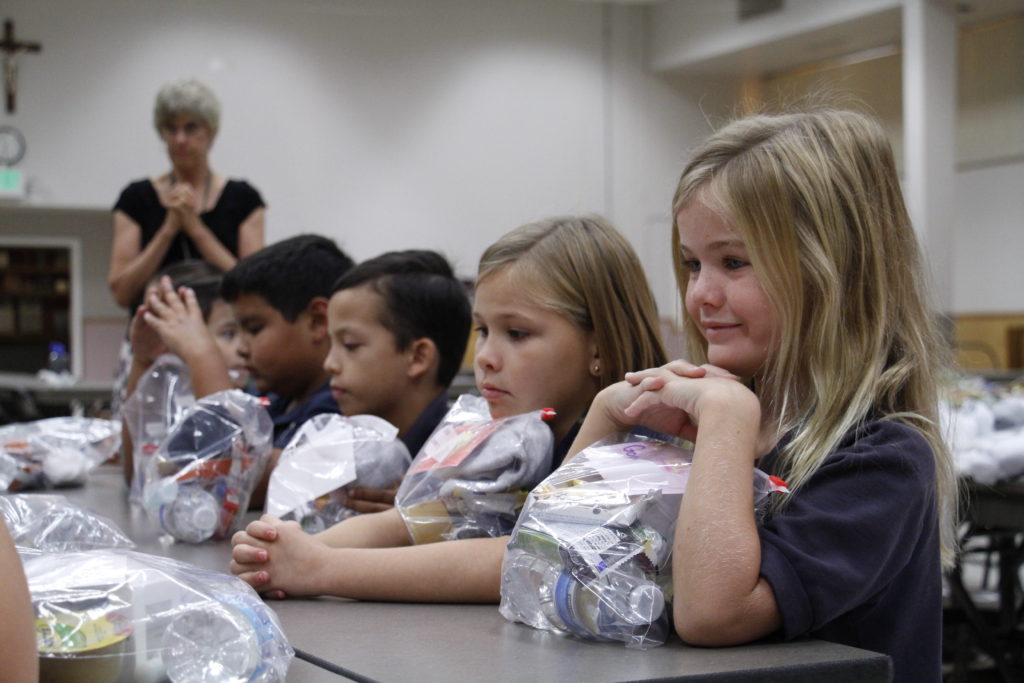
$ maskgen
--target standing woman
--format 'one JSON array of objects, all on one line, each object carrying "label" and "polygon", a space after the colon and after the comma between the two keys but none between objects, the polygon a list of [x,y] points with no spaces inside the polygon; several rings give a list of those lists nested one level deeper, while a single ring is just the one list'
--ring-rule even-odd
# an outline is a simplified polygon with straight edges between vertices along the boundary
[{"label": "standing woman", "polygon": [[245,181],[228,179],[210,169],[208,154],[218,130],[221,105],[209,87],[192,78],[168,83],[158,92],[154,112],[154,125],[167,148],[172,169],[162,175],[133,182],[123,190],[113,210],[114,232],[108,281],[113,297],[119,305],[133,309],[139,303],[146,284],[158,271],[169,264],[188,259],[202,259],[226,272],[239,259],[263,247],[265,205],[258,191]]}]

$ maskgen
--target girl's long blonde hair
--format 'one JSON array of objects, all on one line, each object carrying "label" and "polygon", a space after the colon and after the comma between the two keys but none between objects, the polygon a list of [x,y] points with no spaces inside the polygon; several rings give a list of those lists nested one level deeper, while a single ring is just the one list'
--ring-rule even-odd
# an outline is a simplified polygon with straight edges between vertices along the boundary
[{"label": "girl's long blonde hair", "polygon": [[[780,327],[770,357],[755,381],[766,423],[791,436],[781,451],[782,475],[794,490],[805,484],[848,432],[871,418],[897,419],[917,429],[928,440],[935,457],[935,484],[944,564],[951,564],[956,550],[957,482],[953,459],[939,432],[937,376],[948,366],[949,351],[927,299],[921,253],[902,196],[890,145],[881,127],[871,118],[851,111],[825,110],[785,115],[757,115],[728,124],[701,146],[683,171],[673,203],[673,215],[696,196],[723,211],[746,244],[759,281],[775,307]],[[684,316],[684,327],[691,350],[703,363],[708,348],[691,318]],[[685,300],[687,279],[684,275],[677,230],[673,230],[673,255],[679,288]]]},{"label": "girl's long blonde hair", "polygon": [[514,263],[518,270],[518,280],[525,285],[524,294],[540,305],[563,315],[584,330],[593,332],[600,362],[597,390],[621,380],[626,372],[659,366],[667,362],[660,335],[655,303],[639,259],[627,240],[604,219],[596,216],[562,216],[524,225],[506,234],[486,250],[480,260],[477,282]]}]

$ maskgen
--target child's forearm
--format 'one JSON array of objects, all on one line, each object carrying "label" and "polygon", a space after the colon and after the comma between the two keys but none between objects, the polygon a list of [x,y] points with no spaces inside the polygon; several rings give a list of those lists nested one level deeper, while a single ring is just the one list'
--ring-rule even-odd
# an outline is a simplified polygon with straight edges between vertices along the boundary
[{"label": "child's forearm", "polygon": [[180,355],[188,368],[193,388],[193,392],[197,399],[222,391],[234,388],[226,365],[221,354],[215,344],[211,339],[197,339],[194,344],[181,349]]},{"label": "child's forearm", "polygon": [[[134,474],[133,441],[126,421],[122,414],[122,440],[120,449],[123,472],[126,482],[130,485]],[[125,401],[133,395],[142,376],[151,365],[133,356],[125,386]]]},{"label": "child's forearm", "polygon": [[325,556],[318,593],[365,600],[421,602],[494,603],[500,599],[500,578],[503,555],[508,537],[458,540],[397,548],[332,548]]},{"label": "child's forearm", "polygon": [[125,381],[125,389],[124,400],[126,401],[135,391],[140,380],[153,363],[153,359],[147,359],[145,360],[133,355],[128,374]]},{"label": "child's forearm", "polygon": [[623,390],[620,385],[613,385],[603,390],[595,397],[580,429],[565,457],[563,462],[567,461],[585,448],[612,433],[629,429],[629,426],[621,423],[612,418],[608,409],[608,404],[614,402],[614,392]]},{"label": "child's forearm", "polygon": [[751,485],[760,414],[752,395],[748,406],[736,401],[701,414],[688,486],[680,507],[673,555],[675,596],[674,609],[677,630],[687,642],[705,645],[726,645],[746,642],[774,631],[778,625],[778,613],[770,587],[760,577],[761,548],[752,507]]},{"label": "child's forearm", "polygon": [[364,514],[351,517],[316,535],[315,538],[328,546],[335,548],[387,548],[410,545],[411,541],[406,526],[397,509],[393,508],[382,512]]},{"label": "child's forearm", "polygon": [[124,478],[126,483],[130,486],[134,475],[134,461],[133,450],[134,448],[130,430],[128,429],[127,425],[123,420],[122,425],[121,460]]},{"label": "child's forearm", "polygon": [[257,483],[250,497],[248,510],[260,510],[264,508],[271,475],[279,459],[283,449],[274,447],[271,451],[260,479]]}]

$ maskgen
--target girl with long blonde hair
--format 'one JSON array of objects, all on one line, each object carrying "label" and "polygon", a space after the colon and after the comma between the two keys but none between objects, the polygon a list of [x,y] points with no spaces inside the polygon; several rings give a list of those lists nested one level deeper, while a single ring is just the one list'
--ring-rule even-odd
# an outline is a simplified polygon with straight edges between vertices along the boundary
[{"label": "girl with long blonde hair", "polygon": [[[598,395],[573,447],[574,452],[612,431],[639,425],[695,440],[693,467],[679,514],[674,555],[674,626],[684,641],[708,645],[737,644],[778,632],[785,638],[809,635],[890,654],[897,680],[939,680],[941,659],[941,572],[954,558],[957,485],[951,457],[938,432],[936,377],[946,363],[946,351],[927,299],[920,252],[903,200],[889,142],[875,120],[849,111],[825,110],[787,115],[749,117],[726,126],[699,147],[684,170],[674,200],[672,246],[692,358],[634,374]],[[751,476],[755,465],[788,481],[791,492],[758,524],[751,501]]]}]

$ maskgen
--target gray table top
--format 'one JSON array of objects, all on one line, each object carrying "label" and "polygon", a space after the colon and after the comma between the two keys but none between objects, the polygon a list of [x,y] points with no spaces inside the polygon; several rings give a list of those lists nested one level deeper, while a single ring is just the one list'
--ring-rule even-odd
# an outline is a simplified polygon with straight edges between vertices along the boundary
[{"label": "gray table top", "polygon": [[[630,650],[618,644],[592,643],[544,632],[506,621],[493,605],[467,605],[361,602],[329,598],[271,601],[293,646],[330,664],[372,679],[383,681],[442,681],[487,679],[495,681],[554,680],[620,681],[624,680],[749,681],[785,680],[886,681],[891,678],[888,656],[823,641],[805,640],[786,643],[761,643],[722,649],[690,648],[675,639],[661,647],[645,651]],[[159,533],[142,512],[129,505],[119,470],[104,466],[92,474],[86,487],[58,491],[72,500],[111,518],[138,544],[137,550],[162,555],[212,569],[226,571],[230,552],[228,542],[193,545],[161,542]],[[288,681],[341,680],[328,671],[296,658],[289,672]]]},{"label": "gray table top", "polygon": [[37,402],[47,405],[66,405],[71,401],[77,400],[81,401],[110,400],[113,388],[113,380],[94,380],[76,379],[73,383],[58,385],[50,384],[39,378],[35,374],[21,373],[0,372],[0,389],[13,389],[30,393]]}]

